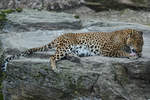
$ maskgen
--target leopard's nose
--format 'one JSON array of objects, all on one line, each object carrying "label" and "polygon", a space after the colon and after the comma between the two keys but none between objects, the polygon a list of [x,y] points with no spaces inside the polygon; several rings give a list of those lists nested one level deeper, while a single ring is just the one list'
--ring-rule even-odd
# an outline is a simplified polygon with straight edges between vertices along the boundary
[{"label": "leopard's nose", "polygon": [[131,50],[133,53],[137,53],[137,51],[133,48]]}]

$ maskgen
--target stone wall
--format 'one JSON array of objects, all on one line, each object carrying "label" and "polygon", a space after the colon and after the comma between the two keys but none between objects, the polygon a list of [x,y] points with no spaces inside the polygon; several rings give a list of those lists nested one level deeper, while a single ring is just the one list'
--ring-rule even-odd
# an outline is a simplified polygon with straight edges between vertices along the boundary
[{"label": "stone wall", "polygon": [[103,10],[107,10],[112,9],[118,10],[126,8],[131,8],[135,10],[137,9],[148,10],[149,10],[150,2],[149,0],[0,0],[0,9],[13,8],[28,8],[41,9],[54,10],[58,10],[58,11],[67,9],[74,8],[78,7],[82,5],[85,5],[97,11]]},{"label": "stone wall", "polygon": [[85,5],[86,5],[91,8],[97,11],[106,10],[113,9],[117,10],[121,10],[127,8],[128,8],[136,10],[150,10],[150,1],[148,0],[85,0]]},{"label": "stone wall", "polygon": [[30,8],[41,9],[45,8],[43,9],[54,10],[61,10],[68,9],[80,6],[83,2],[83,0],[0,0],[0,6],[1,10],[3,7],[3,9],[10,8]]}]

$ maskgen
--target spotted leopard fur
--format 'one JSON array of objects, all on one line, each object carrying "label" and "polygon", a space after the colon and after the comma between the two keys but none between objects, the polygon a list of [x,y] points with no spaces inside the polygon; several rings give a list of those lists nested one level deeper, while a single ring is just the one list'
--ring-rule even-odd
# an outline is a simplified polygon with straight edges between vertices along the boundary
[{"label": "spotted leopard fur", "polygon": [[33,52],[42,51],[46,51],[53,48],[56,48],[56,53],[50,57],[51,66],[53,70],[56,70],[56,61],[57,61],[64,57],[69,55],[86,56],[90,56],[99,55],[113,57],[125,57],[130,58],[135,57],[137,58],[141,56],[142,55],[143,39],[142,33],[143,32],[132,29],[123,29],[125,30],[121,30],[112,32],[96,32],[78,33],[70,33],[64,34],[60,36],[48,44],[38,48],[32,48],[20,53],[13,56],[9,57],[5,59],[5,63],[3,67],[5,69],[6,69],[6,65],[9,61],[17,58],[20,56],[29,55],[33,53]]}]

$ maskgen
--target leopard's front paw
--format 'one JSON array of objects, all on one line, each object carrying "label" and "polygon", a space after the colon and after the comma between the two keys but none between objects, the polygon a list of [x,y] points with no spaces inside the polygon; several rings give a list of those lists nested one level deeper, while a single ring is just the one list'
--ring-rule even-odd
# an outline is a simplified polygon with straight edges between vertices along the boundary
[{"label": "leopard's front paw", "polygon": [[56,68],[51,70],[53,70],[53,72],[58,73],[60,73],[60,70]]}]

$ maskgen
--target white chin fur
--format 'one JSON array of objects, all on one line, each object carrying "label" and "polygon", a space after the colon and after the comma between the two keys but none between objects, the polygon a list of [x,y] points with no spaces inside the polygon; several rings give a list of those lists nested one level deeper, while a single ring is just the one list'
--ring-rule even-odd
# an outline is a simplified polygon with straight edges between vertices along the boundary
[{"label": "white chin fur", "polygon": [[129,54],[131,55],[129,56],[137,56],[137,54],[133,52]]}]

